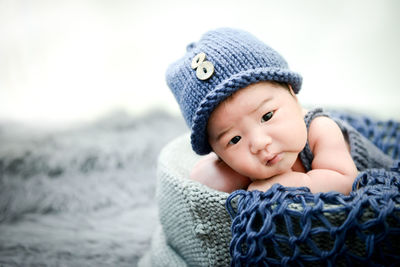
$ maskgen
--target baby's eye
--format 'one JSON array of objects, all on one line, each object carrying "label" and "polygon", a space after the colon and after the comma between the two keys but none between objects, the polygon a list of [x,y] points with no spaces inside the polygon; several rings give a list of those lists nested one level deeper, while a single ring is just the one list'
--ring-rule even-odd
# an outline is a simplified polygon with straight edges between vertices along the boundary
[{"label": "baby's eye", "polygon": [[229,142],[229,144],[236,144],[240,141],[241,137],[240,136],[236,136],[232,138]]},{"label": "baby's eye", "polygon": [[274,112],[272,111],[271,111],[267,113],[262,116],[261,121],[261,122],[265,122],[269,120],[273,117]]}]

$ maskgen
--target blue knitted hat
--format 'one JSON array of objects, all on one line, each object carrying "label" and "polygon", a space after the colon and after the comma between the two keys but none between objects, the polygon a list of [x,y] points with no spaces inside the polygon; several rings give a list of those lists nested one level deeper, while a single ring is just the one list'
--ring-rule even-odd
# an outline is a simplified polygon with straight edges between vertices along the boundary
[{"label": "blue knitted hat", "polygon": [[191,129],[191,144],[194,151],[200,155],[208,154],[212,149],[208,142],[207,123],[211,113],[221,102],[238,90],[258,81],[272,81],[288,83],[292,86],[293,91],[297,94],[301,87],[302,77],[288,68],[288,64],[280,54],[245,31],[226,28],[206,32],[198,42],[188,45],[185,56],[169,66],[166,75],[167,83],[180,106],[181,111],[186,122]]}]

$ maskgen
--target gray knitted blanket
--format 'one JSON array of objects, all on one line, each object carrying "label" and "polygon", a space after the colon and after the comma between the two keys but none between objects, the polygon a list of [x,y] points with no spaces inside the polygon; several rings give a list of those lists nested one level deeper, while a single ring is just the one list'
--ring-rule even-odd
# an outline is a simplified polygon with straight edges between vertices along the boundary
[{"label": "gray knitted blanket", "polygon": [[149,247],[151,235],[156,225],[157,210],[154,198],[157,157],[162,147],[174,137],[188,130],[182,119],[169,116],[161,112],[156,111],[140,118],[133,118],[123,113],[116,113],[90,124],[60,129],[29,126],[6,122],[0,122],[0,266],[136,266],[138,260]]}]

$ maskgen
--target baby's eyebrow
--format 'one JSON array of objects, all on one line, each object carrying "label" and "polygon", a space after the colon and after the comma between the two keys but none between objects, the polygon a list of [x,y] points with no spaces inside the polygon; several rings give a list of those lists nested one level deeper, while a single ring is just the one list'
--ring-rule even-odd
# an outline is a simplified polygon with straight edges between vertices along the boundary
[{"label": "baby's eyebrow", "polygon": [[265,103],[270,101],[272,98],[267,98],[262,101],[260,103],[257,107],[250,112],[250,114],[255,112],[262,107]]},{"label": "baby's eyebrow", "polygon": [[228,132],[234,127],[232,126],[227,129],[223,131],[217,135],[216,140],[218,141]]}]

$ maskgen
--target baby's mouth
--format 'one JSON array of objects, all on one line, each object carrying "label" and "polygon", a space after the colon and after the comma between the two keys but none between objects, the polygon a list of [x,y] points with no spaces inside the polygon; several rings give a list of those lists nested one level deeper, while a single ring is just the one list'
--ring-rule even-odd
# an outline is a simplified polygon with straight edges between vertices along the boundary
[{"label": "baby's mouth", "polygon": [[275,164],[281,160],[282,158],[282,154],[280,153],[275,155],[274,155],[270,158],[267,160],[266,159],[266,163],[265,165],[267,166],[271,166]]}]

